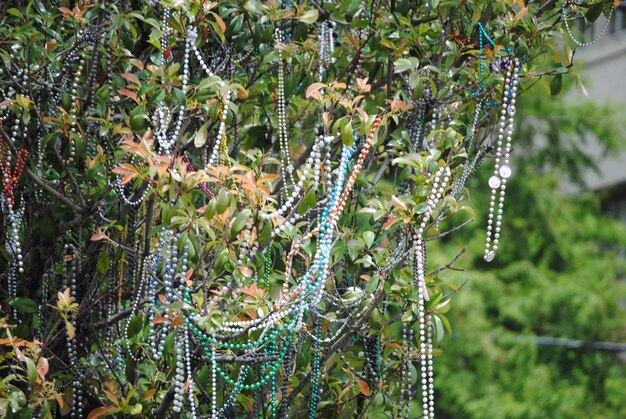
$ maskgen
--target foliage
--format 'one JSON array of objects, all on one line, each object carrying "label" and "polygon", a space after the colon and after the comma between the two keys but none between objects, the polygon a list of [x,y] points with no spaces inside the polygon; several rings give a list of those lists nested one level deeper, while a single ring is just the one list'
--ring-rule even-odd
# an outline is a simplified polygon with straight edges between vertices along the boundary
[{"label": "foliage", "polygon": [[[415,382],[417,358],[403,362],[402,325],[419,332],[420,295],[410,261],[416,227],[430,210],[428,201],[438,168],[450,168],[450,185],[459,186],[469,157],[492,152],[500,107],[486,105],[476,122],[476,140],[471,131],[477,101],[494,104],[502,99],[505,74],[489,64],[522,61],[520,94],[533,83],[559,91],[565,76],[575,76],[567,48],[561,55],[556,36],[563,28],[555,2],[489,1],[296,2],[258,1],[40,1],[10,0],[0,5],[0,87],[2,91],[4,196],[2,210],[7,251],[2,252],[2,271],[7,280],[7,304],[17,311],[15,335],[30,341],[38,335],[60,398],[34,381],[33,403],[18,405],[45,415],[52,399],[58,400],[61,413],[164,417],[170,408],[195,402],[199,414],[217,416],[215,405],[225,406],[222,415],[377,417],[401,414],[405,383],[399,381],[404,364]],[[438,341],[451,332],[446,314],[457,285],[434,270],[426,275],[429,298],[425,308],[433,318]],[[424,234],[429,241],[446,235],[439,226],[472,212],[446,187]],[[19,148],[30,153],[22,181],[6,174],[7,153],[16,159]],[[610,12],[613,1],[601,1],[581,18],[592,21]],[[223,381],[242,379],[218,390],[213,383],[219,363]],[[437,127],[426,123],[434,110],[447,115]],[[405,414],[415,418],[422,407],[412,399]],[[227,386],[242,390],[229,403]],[[269,359],[248,365],[251,346],[253,355]],[[17,184],[15,209],[8,199]],[[319,166],[304,169],[318,154]],[[263,328],[235,326],[258,322]],[[365,366],[364,357],[380,367]],[[6,366],[17,368],[6,356]]]},{"label": "foliage", "polygon": [[32,417],[34,411],[39,412],[42,418],[52,418],[53,407],[58,403],[63,411],[65,404],[53,381],[49,381],[47,377],[49,370],[49,360],[41,355],[41,342],[24,340],[15,336],[12,331],[16,327],[7,322],[7,318],[1,318],[0,323],[2,334],[0,341],[0,369],[4,378],[0,381],[0,413],[3,417],[12,418]]},{"label": "foliage", "polygon": [[[583,417],[620,417],[624,415],[624,396],[620,390],[626,383],[626,369],[616,352],[607,352],[587,346],[596,341],[623,342],[625,337],[623,300],[626,292],[623,282],[626,265],[621,254],[626,243],[624,225],[601,214],[599,196],[590,192],[571,197],[563,193],[563,182],[579,178],[588,160],[581,146],[598,129],[605,130],[604,124],[588,123],[587,115],[606,118],[616,131],[597,138],[610,150],[621,136],[619,122],[623,109],[612,107],[612,114],[601,106],[577,101],[565,101],[531,98],[521,105],[524,115],[544,115],[559,122],[559,132],[570,133],[567,154],[553,136],[550,148],[539,142],[524,144],[527,129],[520,129],[516,141],[524,147],[524,159],[518,159],[516,166],[519,173],[508,188],[507,219],[505,226],[505,241],[494,270],[485,271],[480,253],[474,250],[485,237],[480,228],[469,228],[455,236],[445,247],[468,246],[468,256],[456,267],[465,267],[467,271],[450,275],[450,280],[467,280],[448,315],[455,335],[442,343],[443,357],[438,361],[436,373],[441,417],[496,418]],[[543,346],[536,337],[563,339],[555,346]],[[484,194],[475,194],[471,201],[475,208],[484,208]],[[559,113],[577,117],[565,119],[557,118]],[[485,184],[487,172],[477,178]],[[538,127],[524,124],[532,133]],[[557,132],[549,127],[549,137]]]}]

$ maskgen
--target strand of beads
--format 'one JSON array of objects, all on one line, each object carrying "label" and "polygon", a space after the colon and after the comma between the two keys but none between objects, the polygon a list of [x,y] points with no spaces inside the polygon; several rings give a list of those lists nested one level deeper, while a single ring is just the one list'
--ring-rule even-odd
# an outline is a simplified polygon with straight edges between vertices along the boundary
[{"label": "strand of beads", "polygon": [[131,308],[131,312],[124,328],[124,337],[128,353],[137,364],[141,359],[135,355],[130,346],[130,341],[128,335],[128,330],[133,317],[137,311],[141,300],[143,296],[143,287],[149,282],[148,273],[152,263],[154,263],[153,258],[149,256],[145,256],[143,262],[136,296],[133,301]]},{"label": "strand of beads", "polygon": [[466,151],[468,156],[473,156],[472,160],[468,161],[464,164],[463,171],[457,182],[455,184],[451,193],[452,196],[456,197],[460,194],[469,178],[474,172],[478,163],[482,158],[482,153],[478,150],[474,151],[474,147],[478,133],[477,126],[481,109],[482,109],[482,102],[477,102],[474,112],[472,126],[468,130],[467,135],[468,137]]},{"label": "strand of beads", "polygon": [[148,284],[147,299],[151,303],[148,315],[148,322],[150,327],[149,338],[151,345],[152,353],[156,354],[158,351],[157,334],[155,329],[156,297],[157,274],[159,262],[164,245],[165,239],[164,235],[162,235],[159,240],[159,247],[152,265],[152,270]]},{"label": "strand of beads", "polygon": [[[484,40],[486,40],[492,48],[495,48],[495,43],[489,35],[480,21],[477,24],[478,29],[479,49],[479,73],[481,77],[481,83],[478,89],[470,94],[474,97],[482,93],[485,89],[485,76],[484,53]],[[504,51],[508,53],[514,52],[511,48],[505,48]],[[484,105],[486,106],[497,105],[497,103],[491,103],[485,102]]]},{"label": "strand of beads", "polygon": [[[503,93],[502,106],[499,122],[499,128],[495,162],[493,174],[489,179],[488,183],[491,190],[490,206],[489,207],[486,243],[484,253],[484,259],[488,262],[492,261],[495,257],[498,247],[507,181],[512,173],[509,163],[509,159],[511,148],[511,143],[514,125],[514,118],[516,110],[516,95],[519,76],[518,71],[520,64],[519,60],[515,58],[513,67],[509,67],[506,75]],[[496,200],[499,200],[497,212],[495,211],[496,204]],[[496,217],[494,228],[494,212]]]},{"label": "strand of beads", "polygon": [[321,399],[320,392],[321,369],[322,349],[322,345],[319,338],[321,334],[321,328],[319,319],[315,319],[313,327],[315,335],[319,339],[313,340],[311,348],[312,353],[311,356],[311,363],[312,367],[311,372],[311,391],[309,409],[309,419],[315,419],[315,412],[318,404]]},{"label": "strand of beads", "polygon": [[[24,264],[20,238],[19,235],[25,208],[24,200],[22,198],[22,204],[17,211],[14,208],[15,201],[14,192],[18,184],[23,172],[28,154],[27,149],[19,149],[17,153],[15,164],[12,168],[12,157],[5,145],[4,139],[0,137],[0,166],[2,170],[2,203],[6,210],[7,216],[7,239],[6,243],[7,251],[13,255],[8,271],[8,283],[7,285],[9,298],[13,298],[17,296],[17,274],[24,274]],[[19,133],[19,120],[16,119],[10,134],[10,138],[14,145]],[[14,320],[17,319],[17,312],[14,307],[12,312]]]},{"label": "strand of beads", "polygon": [[183,390],[185,383],[185,370],[183,354],[183,343],[180,338],[176,338],[174,346],[175,346],[176,360],[176,372],[174,380],[174,397],[173,406],[172,410],[177,413],[180,413],[183,406]]},{"label": "strand of beads", "polygon": [[[260,217],[264,220],[271,220],[287,214],[292,210],[293,205],[297,203],[302,191],[304,187],[304,183],[307,178],[313,177],[313,184],[312,188],[316,189],[318,185],[321,172],[321,167],[322,147],[326,144],[331,143],[335,138],[331,136],[317,136],[313,145],[311,153],[304,164],[303,175],[295,185],[291,193],[283,204],[276,212],[270,213],[260,213]],[[283,224],[285,227],[278,226],[277,229],[282,230],[290,224],[293,224],[293,220],[286,219]]]},{"label": "strand of beads", "polygon": [[165,293],[165,304],[163,317],[164,317],[163,327],[157,341],[153,346],[157,348],[154,356],[156,360],[161,358],[165,343],[165,339],[168,331],[168,324],[170,321],[170,305],[174,297],[173,288],[173,282],[178,261],[178,250],[177,248],[178,234],[174,235],[171,230],[166,230],[164,233],[165,238],[164,242],[168,243],[167,254],[163,256],[164,262],[163,284]]},{"label": "strand of beads", "polygon": [[72,83],[70,91],[71,93],[72,103],[70,111],[70,133],[68,140],[69,155],[67,161],[67,165],[72,165],[75,159],[76,153],[76,143],[79,139],[80,135],[77,130],[77,115],[79,108],[79,98],[80,100],[79,92],[80,82],[85,64],[86,60],[84,56],[85,52],[84,50],[82,55],[81,53],[79,64]]},{"label": "strand of beads", "polygon": [[420,349],[420,361],[422,385],[423,414],[425,418],[434,418],[434,395],[432,349],[432,315],[425,312],[425,302],[428,298],[428,293],[425,282],[425,243],[424,236],[427,224],[439,201],[443,200],[443,195],[450,180],[450,168],[446,166],[439,169],[433,179],[433,189],[427,200],[427,207],[419,227],[413,237],[413,242],[415,262],[415,272],[418,291],[418,310]]},{"label": "strand of beads", "polygon": [[[123,200],[125,204],[131,207],[137,207],[141,205],[147,196],[150,191],[150,187],[146,187],[143,191],[140,196],[135,199],[132,199],[132,192],[131,196],[127,196],[124,190],[123,179],[118,176],[115,181],[114,186],[118,196]],[[133,163],[133,159],[131,157],[131,164]]]},{"label": "strand of beads", "polygon": [[[232,93],[228,90],[220,102],[220,106],[218,131],[213,150],[206,166],[214,166],[220,162],[221,155],[220,150],[223,150],[225,146],[226,121],[228,112],[228,102]],[[207,77],[213,77],[214,73],[211,67],[207,64],[195,43],[198,36],[197,28],[193,27],[188,29],[186,43],[187,47],[192,49],[200,65]],[[189,65],[189,55],[186,51],[185,58],[185,67],[187,72]],[[226,86],[224,81],[219,82],[220,87]]]},{"label": "strand of beads", "polygon": [[[82,373],[78,370],[79,367],[77,339],[75,335],[76,325],[76,320],[74,315],[69,319],[72,331],[68,330],[66,334],[66,342],[68,353],[69,364],[76,370],[72,383],[73,395],[73,401],[71,415],[72,418],[82,418],[84,405],[83,400]],[[66,244],[64,248],[64,271],[65,275],[64,280],[64,288],[69,286],[70,296],[74,301],[76,296],[77,277],[76,270],[77,272],[78,254],[74,246]]]},{"label": "strand of beads", "polygon": [[194,397],[194,386],[193,371],[191,365],[191,353],[189,331],[189,329],[187,325],[183,326],[184,334],[185,355],[186,371],[189,382],[189,390],[188,388],[189,396],[190,408],[193,419],[197,418],[196,409],[196,405]]},{"label": "strand of beads", "polygon": [[561,12],[561,18],[565,25],[566,30],[568,34],[571,39],[577,46],[582,47],[587,47],[592,45],[598,42],[603,36],[613,15],[615,11],[615,3],[612,4],[611,10],[602,28],[596,37],[591,40],[587,42],[582,42],[575,38],[571,30],[569,22],[566,15],[566,7],[574,3],[574,2],[570,0],[563,1]]},{"label": "strand of beads", "polygon": [[283,199],[285,195],[284,191],[289,184],[288,180],[293,186],[294,182],[293,174],[294,170],[292,163],[289,149],[286,116],[285,90],[284,81],[284,62],[282,48],[280,44],[284,42],[283,35],[279,27],[275,27],[275,47],[278,51],[278,80],[277,91],[278,113],[278,128],[279,144],[281,156],[281,174],[285,187],[283,190]]},{"label": "strand of beads", "polygon": [[405,323],[402,324],[402,358],[403,362],[401,368],[400,400],[398,404],[398,417],[410,418],[410,403],[412,399],[412,378],[411,380],[412,363],[413,328],[408,328],[408,336],[407,333],[407,327]]},{"label": "strand of beads", "polygon": [[[227,113],[228,107],[228,103],[231,93],[230,91],[227,91],[223,99],[220,104],[220,109],[219,116],[220,120],[214,146],[210,157],[207,166],[210,167],[220,163],[220,159],[221,153],[220,153],[222,141],[225,141],[226,123]],[[224,86],[225,84],[222,80],[219,85]]]},{"label": "strand of beads", "polygon": [[[194,172],[196,171],[192,164],[187,156],[188,155],[183,155],[182,159],[185,164],[188,171],[190,172]],[[215,194],[210,190],[208,188],[206,185],[202,183],[198,185],[203,192],[209,197],[211,198],[215,198]]]},{"label": "strand of beads", "polygon": [[211,393],[211,418],[214,419],[217,417],[217,370],[216,349],[215,345],[211,343],[210,347],[211,377],[211,383],[210,387]]}]

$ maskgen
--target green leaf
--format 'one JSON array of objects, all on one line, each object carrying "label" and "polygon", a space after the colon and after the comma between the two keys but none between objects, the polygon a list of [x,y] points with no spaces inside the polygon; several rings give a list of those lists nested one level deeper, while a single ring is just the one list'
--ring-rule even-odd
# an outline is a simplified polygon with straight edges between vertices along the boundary
[{"label": "green leaf", "polygon": [[220,214],[224,213],[226,209],[230,206],[230,194],[223,188],[222,187],[218,193],[216,205],[215,209],[218,214]]},{"label": "green leaf", "polygon": [[29,314],[36,313],[38,309],[36,302],[29,298],[23,297],[16,297],[9,300],[9,305],[14,308],[23,313],[27,313]]},{"label": "green leaf", "polygon": [[206,124],[202,124],[200,128],[196,133],[194,137],[194,146],[198,148],[202,147],[206,142],[208,135],[208,129]]},{"label": "green leaf", "polygon": [[248,0],[244,6],[245,9],[254,14],[263,14],[262,7],[263,6],[261,2],[257,0]]},{"label": "green leaf", "polygon": [[419,65],[419,61],[415,58],[400,58],[394,62],[394,73],[400,73],[416,69]]},{"label": "green leaf", "polygon": [[342,139],[342,143],[347,146],[352,146],[353,144],[353,131],[352,126],[350,121],[349,121],[342,127],[341,131]]},{"label": "green leaf", "polygon": [[100,255],[97,262],[97,269],[101,274],[105,274],[109,270],[110,262],[110,257],[108,251],[103,251]]},{"label": "green leaf", "polygon": [[559,74],[555,76],[554,77],[550,84],[550,91],[552,96],[558,95],[560,92],[562,88],[562,76],[563,75]]},{"label": "green leaf", "polygon": [[373,293],[377,288],[379,283],[379,277],[378,275],[374,275],[367,283],[365,289],[365,291],[369,294]]},{"label": "green leaf", "polygon": [[589,8],[585,15],[585,17],[589,22],[593,22],[598,19],[598,18],[602,12],[604,6],[604,2],[598,2]]},{"label": "green leaf", "polygon": [[38,375],[37,372],[37,368],[34,362],[31,358],[25,356],[24,361],[27,366],[27,372],[28,384],[33,385],[37,379]]},{"label": "green leaf", "polygon": [[21,19],[23,19],[23,15],[22,14],[18,9],[14,8],[11,8],[7,10],[7,13],[13,16],[17,17]]},{"label": "green leaf", "polygon": [[251,213],[250,209],[246,209],[238,213],[236,217],[231,226],[229,237],[234,238],[238,233],[242,231],[250,218]]},{"label": "green leaf", "polygon": [[302,14],[302,15],[298,17],[298,20],[304,23],[310,24],[314,23],[318,20],[319,14],[318,10],[316,9],[310,9],[306,11]]},{"label": "green leaf", "polygon": [[363,239],[368,249],[369,248],[372,246],[372,245],[375,239],[375,233],[372,231],[365,231],[367,232],[363,233]]},{"label": "green leaf", "polygon": [[129,326],[128,327],[128,337],[131,338],[135,336],[141,331],[143,324],[143,320],[142,316],[136,315],[131,319]]}]

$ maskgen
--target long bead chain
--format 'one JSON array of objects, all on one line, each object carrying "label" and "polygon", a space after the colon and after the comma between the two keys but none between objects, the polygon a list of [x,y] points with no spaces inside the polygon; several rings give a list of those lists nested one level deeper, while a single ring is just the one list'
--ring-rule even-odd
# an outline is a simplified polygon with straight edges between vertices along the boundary
[{"label": "long bead chain", "polygon": [[[14,166],[11,163],[12,157],[5,144],[4,139],[0,138],[0,167],[2,171],[2,190],[1,201],[7,212],[7,237],[6,246],[9,253],[13,254],[8,271],[8,292],[9,298],[17,297],[17,276],[24,273],[24,264],[21,243],[19,235],[25,208],[25,203],[23,199],[19,209],[15,210],[14,206],[15,202],[14,196],[14,192],[18,184],[23,172],[28,154],[27,150],[23,148],[18,150]],[[19,135],[19,127],[20,123],[17,118],[10,132],[10,140],[14,145]],[[13,308],[12,313],[13,319],[17,319],[17,310]],[[22,134],[26,137],[26,125]]]},{"label": "long bead chain", "polygon": [[[278,84],[277,91],[278,113],[278,128],[279,142],[281,157],[281,174],[286,187],[289,183],[294,184],[293,173],[294,169],[292,163],[289,149],[287,128],[284,77],[284,62],[282,49],[279,45],[284,41],[281,30],[277,27],[275,30],[275,36],[276,48],[278,51]],[[283,197],[286,195],[283,191]]]},{"label": "long bead chain", "polygon": [[[511,175],[512,171],[509,165],[509,161],[516,108],[516,96],[518,80],[519,59],[515,59],[513,67],[509,66],[505,80],[497,143],[496,156],[493,174],[489,179],[488,183],[491,190],[491,194],[488,218],[486,241],[484,256],[485,261],[489,262],[494,259],[498,248],[505,195],[507,180]],[[498,206],[496,212],[496,203],[498,199]]]},{"label": "long bead chain", "polygon": [[130,314],[124,328],[124,336],[128,353],[133,360],[137,363],[140,361],[140,358],[134,354],[130,345],[128,334],[128,330],[133,317],[137,311],[141,302],[143,295],[143,288],[149,281],[148,277],[151,266],[154,262],[152,257],[146,256],[143,261],[142,267],[137,290],[136,296],[133,301]]},{"label": "long bead chain", "polygon": [[563,2],[561,10],[561,16],[568,34],[571,39],[577,46],[582,47],[587,47],[592,45],[598,42],[603,36],[613,15],[615,11],[615,3],[612,4],[611,10],[602,28],[596,37],[591,40],[587,42],[582,42],[575,38],[571,30],[569,21],[566,15],[566,10],[567,6],[573,3],[571,0],[567,0]]},{"label": "long bead chain", "polygon": [[477,102],[475,107],[472,125],[468,130],[466,135],[468,136],[466,151],[468,156],[473,156],[464,165],[462,174],[455,184],[451,193],[452,196],[456,197],[460,194],[469,178],[474,172],[482,156],[481,150],[474,150],[478,133],[478,129],[477,127],[481,109],[482,111],[482,102]]},{"label": "long bead chain", "polygon": [[428,293],[425,282],[425,244],[424,236],[427,224],[431,217],[432,213],[436,208],[437,203],[441,201],[450,180],[450,168],[446,166],[440,168],[434,177],[432,191],[427,200],[427,207],[419,227],[413,236],[415,261],[416,275],[418,291],[418,308],[420,351],[420,368],[421,366],[423,414],[425,418],[434,418],[434,393],[432,349],[432,315],[425,312],[425,302],[428,298]]},{"label": "long bead chain", "polygon": [[156,351],[154,354],[155,359],[160,359],[162,355],[168,330],[168,323],[173,319],[170,319],[170,305],[174,297],[173,286],[174,277],[178,260],[177,256],[178,252],[176,243],[178,239],[178,235],[174,235],[170,230],[165,230],[165,242],[169,244],[166,250],[168,254],[164,256],[164,267],[163,282],[165,294],[165,304],[163,318],[164,318],[163,327],[160,334],[154,333],[158,338],[154,345]]},{"label": "long bead chain", "polygon": [[[311,154],[304,164],[303,175],[295,185],[291,193],[283,204],[276,212],[270,213],[260,213],[260,217],[265,220],[277,218],[280,216],[287,216],[291,210],[294,204],[296,204],[301,193],[304,187],[304,183],[307,178],[313,177],[313,184],[312,188],[315,190],[319,182],[321,170],[322,147],[326,144],[331,143],[335,138],[331,136],[317,136],[313,145]],[[289,219],[275,229],[273,233],[276,234],[276,230],[282,231],[294,222]]]}]

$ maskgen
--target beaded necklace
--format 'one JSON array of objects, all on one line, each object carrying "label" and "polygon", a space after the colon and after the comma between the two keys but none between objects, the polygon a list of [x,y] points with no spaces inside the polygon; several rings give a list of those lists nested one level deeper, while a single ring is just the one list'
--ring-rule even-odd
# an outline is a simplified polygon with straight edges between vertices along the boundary
[{"label": "beaded necklace", "polygon": [[[516,98],[517,86],[519,78],[518,71],[520,64],[516,58],[512,67],[507,71],[503,93],[501,114],[499,120],[499,127],[496,148],[496,156],[493,174],[489,179],[488,184],[491,189],[491,193],[487,229],[487,236],[484,254],[484,258],[488,263],[494,259],[498,248],[505,194],[507,181],[512,173],[509,163],[512,136],[514,127],[514,118],[516,110]],[[496,212],[496,200],[500,201]],[[494,228],[494,214],[496,218]]]},{"label": "beaded necklace", "polygon": [[615,2],[612,3],[612,7],[610,12],[603,26],[597,36],[589,41],[585,42],[579,41],[573,34],[571,30],[569,21],[566,15],[566,9],[569,5],[570,9],[574,2],[570,0],[566,0],[562,2],[561,13],[561,18],[565,26],[567,32],[570,38],[577,46],[582,47],[587,47],[593,45],[599,41],[603,36],[613,15],[615,11]]},{"label": "beaded necklace", "polygon": [[424,236],[427,224],[430,220],[432,213],[436,208],[437,204],[442,200],[449,182],[451,174],[449,167],[440,167],[434,177],[432,191],[427,200],[427,207],[421,222],[413,237],[413,246],[415,262],[414,269],[418,291],[418,309],[420,352],[420,361],[422,390],[423,416],[427,418],[434,418],[434,396],[433,373],[433,362],[432,358],[433,344],[432,315],[425,311],[425,302],[429,299],[425,279],[425,243]]}]

